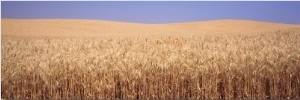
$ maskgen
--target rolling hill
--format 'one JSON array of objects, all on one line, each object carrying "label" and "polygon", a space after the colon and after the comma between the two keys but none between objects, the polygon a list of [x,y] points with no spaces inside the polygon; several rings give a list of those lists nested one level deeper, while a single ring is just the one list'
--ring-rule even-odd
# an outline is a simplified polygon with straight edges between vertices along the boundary
[{"label": "rolling hill", "polygon": [[1,24],[2,32],[2,37],[10,36],[11,37],[34,37],[38,38],[45,37],[104,37],[124,37],[140,36],[144,37],[163,36],[194,36],[206,34],[236,34],[234,33],[242,34],[277,31],[280,30],[282,31],[287,30],[300,30],[300,25],[295,25],[274,23],[253,21],[245,20],[215,20],[211,21],[191,22],[180,23],[160,24],[140,24],[136,23],[116,22],[111,21],[89,20],[51,19],[2,19]]}]

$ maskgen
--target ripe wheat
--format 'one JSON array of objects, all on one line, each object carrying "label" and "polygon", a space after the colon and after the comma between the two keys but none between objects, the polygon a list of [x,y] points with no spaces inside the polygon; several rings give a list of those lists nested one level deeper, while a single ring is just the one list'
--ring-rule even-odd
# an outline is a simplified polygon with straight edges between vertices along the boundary
[{"label": "ripe wheat", "polygon": [[49,98],[54,99],[93,99],[98,98],[145,99],[149,98],[156,99],[168,99],[177,98],[186,99],[241,98],[257,98],[261,99],[274,98],[300,98],[300,33],[265,33],[263,34],[239,35],[202,36],[192,37],[173,37],[151,38],[109,38],[43,39],[14,39],[2,37],[2,45],[1,94],[3,99],[45,99]]}]

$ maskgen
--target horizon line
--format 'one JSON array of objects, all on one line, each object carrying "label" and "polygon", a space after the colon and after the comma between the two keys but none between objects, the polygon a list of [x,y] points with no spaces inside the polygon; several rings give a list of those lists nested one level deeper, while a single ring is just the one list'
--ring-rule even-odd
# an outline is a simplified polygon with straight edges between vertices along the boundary
[{"label": "horizon line", "polygon": [[241,19],[218,19],[206,20],[190,21],[181,21],[173,22],[157,23],[145,23],[129,21],[125,21],[109,20],[96,19],[92,19],[76,18],[1,18],[2,21],[2,19],[15,20],[79,20],[96,21],[105,21],[112,22],[127,23],[138,24],[151,25],[168,24],[172,24],[189,23],[200,22],[217,21],[224,21],[228,20],[227,21],[231,20],[234,21],[232,20],[239,21],[245,21],[262,22],[268,23],[281,24],[296,25],[300,25],[300,24],[292,23],[285,23],[279,22],[263,21],[257,20]]}]

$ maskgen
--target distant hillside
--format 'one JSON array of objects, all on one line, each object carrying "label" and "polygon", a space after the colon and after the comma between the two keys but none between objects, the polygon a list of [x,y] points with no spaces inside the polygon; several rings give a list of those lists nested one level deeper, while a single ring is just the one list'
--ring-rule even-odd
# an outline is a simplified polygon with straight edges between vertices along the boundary
[{"label": "distant hillside", "polygon": [[282,30],[300,30],[300,25],[294,25],[274,23],[263,22],[243,20],[219,20],[196,22],[177,23],[167,24],[139,24],[135,23],[115,22],[110,21],[90,20],[77,20],[55,19],[2,19],[1,23],[2,31],[2,36],[27,37],[104,37],[133,36],[179,36],[194,36],[206,34],[226,34],[239,33],[244,34],[262,32],[266,32]]}]

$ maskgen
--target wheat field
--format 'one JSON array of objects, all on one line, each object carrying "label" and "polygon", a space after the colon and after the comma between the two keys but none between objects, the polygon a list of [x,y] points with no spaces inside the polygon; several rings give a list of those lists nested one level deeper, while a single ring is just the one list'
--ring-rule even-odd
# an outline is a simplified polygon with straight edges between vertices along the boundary
[{"label": "wheat field", "polygon": [[1,26],[1,98],[4,99],[281,99],[300,99],[300,25],[295,25],[239,20],[224,20],[197,22],[166,24],[144,24],[86,20],[32,20],[2,19]]},{"label": "wheat field", "polygon": [[286,98],[291,99],[300,98],[300,32],[278,31],[277,32],[258,34],[227,35],[207,36],[165,37],[147,38],[143,37],[131,38],[126,37],[106,38],[78,38],[56,39],[18,39],[2,37],[1,90],[2,98],[7,99],[97,99],[101,98],[110,99],[217,99],[249,98],[254,99]]}]

